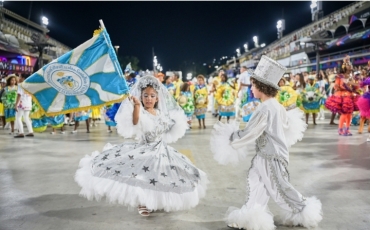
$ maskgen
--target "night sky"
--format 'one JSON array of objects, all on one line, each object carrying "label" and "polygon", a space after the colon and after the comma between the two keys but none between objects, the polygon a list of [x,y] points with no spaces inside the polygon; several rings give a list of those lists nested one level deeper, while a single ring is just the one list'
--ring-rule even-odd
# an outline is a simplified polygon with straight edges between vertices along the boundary
[{"label": "night sky", "polygon": [[[214,57],[218,59],[223,56],[232,56],[238,47],[242,48],[244,43],[248,42],[249,48],[253,48],[252,36],[259,36],[259,42],[268,44],[276,40],[277,35],[276,22],[284,16],[286,23],[286,34],[310,23],[311,19],[310,1],[283,2],[279,1],[275,2],[165,2],[109,2],[101,1],[91,2],[63,1],[32,2],[31,20],[40,23],[42,14],[49,19],[49,36],[73,48],[91,38],[93,31],[99,27],[99,19],[103,19],[104,23],[111,38],[113,45],[119,45],[119,56],[136,56],[140,59],[139,67],[152,69],[152,46],[165,72],[170,69],[175,70],[179,69],[180,65],[185,62],[210,63]],[[31,2],[5,1],[4,7],[28,19]],[[343,1],[324,1],[323,6],[325,16],[326,15],[351,3]]]}]

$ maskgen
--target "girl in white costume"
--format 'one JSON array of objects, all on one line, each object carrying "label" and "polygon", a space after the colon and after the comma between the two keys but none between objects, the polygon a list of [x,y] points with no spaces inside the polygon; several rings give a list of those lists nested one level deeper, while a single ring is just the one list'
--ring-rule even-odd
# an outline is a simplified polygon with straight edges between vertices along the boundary
[{"label": "girl in white costume", "polygon": [[177,104],[173,97],[159,80],[151,76],[145,76],[138,81],[130,91],[131,97],[123,101],[115,117],[117,124],[117,132],[124,137],[129,138],[136,136],[139,141],[132,143],[125,143],[113,146],[106,146],[101,154],[96,151],[91,155],[81,159],[80,164],[75,176],[75,180],[82,188],[80,195],[90,200],[95,199],[99,200],[105,196],[110,203],[117,203],[138,208],[138,212],[143,216],[148,216],[153,211],[160,209],[167,211],[174,211],[190,209],[199,203],[199,199],[205,196],[207,178],[205,173],[193,165],[189,159],[167,144],[175,142],[184,135],[188,126],[184,112]]},{"label": "girl in white costume", "polygon": [[322,219],[321,201],[314,197],[305,197],[292,186],[289,181],[290,176],[287,169],[289,160],[288,148],[302,138],[307,126],[301,118],[303,114],[298,107],[287,112],[274,97],[279,89],[277,85],[286,69],[275,61],[263,55],[252,77],[252,89],[255,96],[263,101],[253,114],[245,129],[238,130],[239,125],[235,122],[231,124],[216,123],[211,138],[211,151],[215,154],[214,158],[221,164],[236,163],[245,157],[248,145],[255,142],[256,152],[247,176],[247,202],[240,208],[229,208],[226,221],[230,228],[242,228],[250,230],[271,230],[275,228],[272,214],[269,210],[267,205],[270,197],[282,208],[281,222],[285,225],[295,226],[300,225],[308,228],[316,227]]}]

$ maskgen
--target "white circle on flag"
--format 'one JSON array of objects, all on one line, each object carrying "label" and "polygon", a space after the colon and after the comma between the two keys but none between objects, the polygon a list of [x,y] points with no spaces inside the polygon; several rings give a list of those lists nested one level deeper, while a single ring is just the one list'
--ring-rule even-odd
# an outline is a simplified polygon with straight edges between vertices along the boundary
[{"label": "white circle on flag", "polygon": [[74,65],[66,64],[55,63],[51,63],[45,68],[44,73],[44,78],[46,82],[59,92],[67,96],[82,95],[86,93],[90,86],[90,79],[88,74],[78,67]]}]

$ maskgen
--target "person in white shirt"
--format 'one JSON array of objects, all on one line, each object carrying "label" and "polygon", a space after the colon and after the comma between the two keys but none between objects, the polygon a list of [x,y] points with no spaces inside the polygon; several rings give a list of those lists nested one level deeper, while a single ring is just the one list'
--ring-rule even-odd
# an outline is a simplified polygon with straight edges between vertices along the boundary
[{"label": "person in white shirt", "polygon": [[239,81],[240,85],[238,93],[238,97],[240,100],[243,96],[243,94],[250,85],[250,73],[246,71],[249,69],[245,66],[241,66],[240,70]]},{"label": "person in white shirt", "polygon": [[[30,137],[34,137],[31,120],[29,116],[32,108],[32,98],[29,94],[25,92],[21,86],[18,87],[16,104],[15,108],[17,113],[16,114],[16,122],[18,125],[19,130],[19,134],[13,137],[18,138],[24,138],[24,133],[22,119],[23,116],[24,123],[25,121],[29,133],[25,136]],[[22,74],[19,79],[19,83],[21,83],[25,80],[26,76]]]},{"label": "person in white shirt", "polygon": [[239,120],[239,113],[241,105],[241,102],[245,92],[246,94],[247,89],[250,84],[250,75],[247,71],[248,69],[247,67],[242,65],[240,69],[240,75],[237,76],[238,80],[239,88],[235,105],[235,111],[236,111],[235,115],[235,119],[238,120]]}]

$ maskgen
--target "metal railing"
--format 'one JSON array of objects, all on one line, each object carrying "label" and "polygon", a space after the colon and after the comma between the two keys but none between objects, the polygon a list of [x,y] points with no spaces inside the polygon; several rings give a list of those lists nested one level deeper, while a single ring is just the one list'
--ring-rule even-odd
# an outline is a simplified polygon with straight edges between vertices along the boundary
[{"label": "metal railing", "polygon": [[322,23],[326,21],[332,16],[336,15],[337,13],[342,12],[346,10],[352,8],[350,7],[363,6],[361,5],[368,3],[366,2],[354,2],[356,3],[352,3],[347,6],[342,8],[327,15],[323,18],[318,21],[314,22],[312,22],[309,24],[286,35],[281,39],[279,40],[277,40],[267,46],[262,50],[259,52],[261,53],[265,51],[270,48],[270,49],[274,49],[275,47],[273,46],[279,46],[282,44],[286,44],[294,35],[298,33],[302,33],[306,30],[315,26],[317,26]]}]

